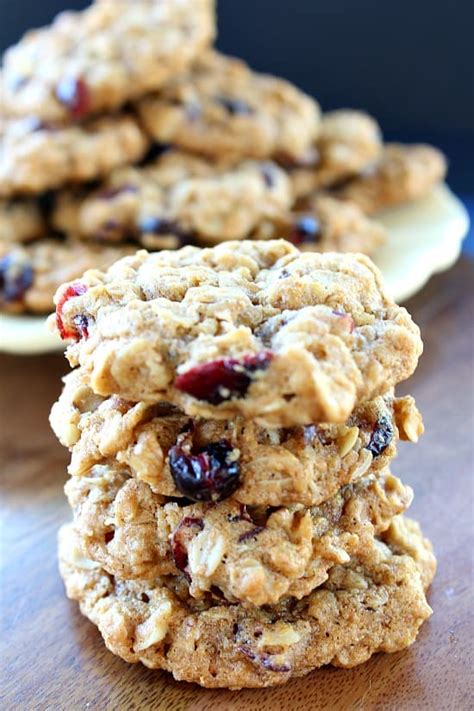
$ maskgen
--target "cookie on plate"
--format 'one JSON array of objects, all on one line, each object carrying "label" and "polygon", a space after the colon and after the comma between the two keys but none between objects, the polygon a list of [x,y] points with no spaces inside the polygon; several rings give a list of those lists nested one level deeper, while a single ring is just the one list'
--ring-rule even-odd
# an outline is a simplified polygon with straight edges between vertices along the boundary
[{"label": "cookie on plate", "polygon": [[106,268],[118,259],[134,252],[133,247],[124,245],[108,247],[99,244],[85,243],[74,239],[62,240],[51,236],[25,245],[16,245],[0,244],[0,311],[11,313],[28,313],[49,314],[54,308],[53,298],[58,287],[66,281],[80,277],[86,270],[94,268]]},{"label": "cookie on plate", "polygon": [[151,164],[141,167],[122,168],[112,172],[99,188],[91,192],[66,192],[58,196],[52,219],[56,228],[64,232],[78,234],[82,237],[114,242],[132,238],[149,249],[177,248],[187,243],[212,244],[249,237],[263,220],[274,221],[281,218],[291,206],[292,197],[288,179],[284,171],[272,162],[248,160],[236,164],[225,162],[216,163],[174,150],[168,150]]},{"label": "cookie on plate", "polygon": [[295,198],[305,197],[314,191],[326,188],[360,173],[378,159],[382,151],[382,138],[379,126],[374,119],[364,112],[346,109],[323,113],[319,133],[313,146],[299,163],[286,163]]},{"label": "cookie on plate", "polygon": [[[140,581],[126,581],[108,574],[99,563],[84,554],[79,536],[70,524],[62,528],[59,537],[60,570],[65,584],[68,597],[79,601],[81,610],[99,629],[109,650],[130,662],[143,662],[147,667],[166,669],[177,678],[210,687],[240,688],[278,685],[327,664],[343,667],[351,667],[366,661],[376,652],[395,652],[413,644],[421,624],[432,614],[423,590],[431,581],[435,563],[429,542],[415,529],[407,533],[408,549],[397,539],[396,552],[392,551],[390,534],[386,535],[385,542],[375,540],[345,564],[332,566],[327,582],[300,600],[286,599],[277,605],[250,609],[239,604],[229,605],[209,594],[201,600],[194,600],[176,577],[170,576]],[[424,554],[413,559],[409,553],[414,549],[424,549]]]},{"label": "cookie on plate", "polygon": [[129,100],[160,87],[176,73],[184,69],[213,39],[215,33],[214,0],[109,0],[100,0],[81,12],[65,12],[60,14],[50,26],[29,32],[4,54],[2,85],[3,110],[8,116],[33,116],[45,121],[73,121],[101,112],[115,110]]},{"label": "cookie on plate", "polygon": [[[333,565],[346,562],[372,540],[373,536],[387,529],[393,517],[405,511],[411,503],[412,491],[386,470],[376,476],[370,475],[342,488],[329,500],[316,507],[306,508],[300,505],[285,507],[244,507],[231,497],[219,503],[172,503],[152,492],[149,486],[130,477],[124,469],[96,464],[85,477],[72,477],[66,484],[65,491],[74,513],[74,525],[80,537],[86,555],[98,562],[110,573],[122,579],[152,579],[160,575],[183,575],[188,582],[190,595],[200,600],[208,591],[232,603],[260,606],[278,603],[283,597],[290,596],[300,599],[326,580],[328,571]],[[231,467],[227,467],[226,486],[231,482]]]},{"label": "cookie on plate", "polygon": [[268,158],[280,155],[296,160],[307,152],[318,132],[320,111],[316,102],[285,80],[254,72],[241,60],[210,51],[201,56],[188,72],[175,78],[156,95],[146,97],[138,103],[138,110],[144,125],[154,139],[161,143],[170,143],[185,149],[214,157],[232,154],[238,157]]},{"label": "cookie on plate", "polygon": [[21,243],[26,243],[42,237],[46,235],[48,228],[39,204],[33,200],[9,200],[0,198],[0,251],[8,246],[12,246]]},{"label": "cookie on plate", "polygon": [[[416,442],[423,431],[421,416],[411,397],[395,398],[390,394],[362,404],[345,424],[269,429],[237,417],[230,421],[193,419],[169,405],[128,402],[115,396],[105,398],[94,394],[78,369],[64,377],[65,387],[50,416],[51,425],[61,443],[71,450],[70,475],[78,477],[86,476],[95,464],[119,465],[127,469],[131,476],[149,485],[153,492],[164,496],[212,502],[229,493],[242,504],[272,506],[297,504],[318,505],[334,495],[340,487],[387,467],[394,456],[398,439]],[[226,469],[232,472],[230,488],[227,484]],[[208,483],[201,487],[201,480]]]},{"label": "cookie on plate", "polygon": [[299,203],[298,209],[283,214],[281,218],[262,221],[252,237],[256,239],[267,239],[284,238],[303,251],[331,252],[359,252],[370,255],[387,239],[386,229],[379,223],[368,218],[356,204],[339,200],[323,193],[315,192]]},{"label": "cookie on plate", "polygon": [[99,118],[71,126],[59,126],[49,125],[32,118],[0,121],[0,195],[9,196],[24,193],[34,194],[75,182],[83,182],[100,178],[118,166],[135,162],[143,157],[149,144],[142,130],[134,118],[126,114],[121,114]]},{"label": "cookie on plate", "polygon": [[417,144],[409,145],[392,143],[385,146],[380,160],[361,175],[354,178],[333,191],[337,198],[356,203],[366,214],[372,214],[387,208],[424,197],[429,194],[435,185],[443,181],[447,169],[445,157],[439,150],[429,145]]},{"label": "cookie on plate", "polygon": [[360,255],[302,253],[284,241],[228,242],[208,250],[188,247],[175,252],[139,253],[120,261],[105,273],[92,272],[75,284],[65,285],[56,293],[57,321],[64,335],[75,340],[66,351],[71,365],[81,364],[94,392],[101,395],[116,395],[133,401],[170,402],[192,416],[230,420],[238,414],[269,427],[303,425],[320,422],[345,422],[357,404],[382,394],[414,372],[422,347],[419,331],[407,312],[386,295],[380,273],[368,258]]}]

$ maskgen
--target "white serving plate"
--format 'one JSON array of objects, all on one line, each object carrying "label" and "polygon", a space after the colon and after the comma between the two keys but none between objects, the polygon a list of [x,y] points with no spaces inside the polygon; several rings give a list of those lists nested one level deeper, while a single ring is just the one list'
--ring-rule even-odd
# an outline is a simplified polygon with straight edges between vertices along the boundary
[{"label": "white serving plate", "polygon": [[467,211],[461,202],[445,184],[435,188],[430,196],[415,202],[379,213],[376,218],[386,227],[390,238],[373,256],[373,260],[382,271],[388,288],[398,304],[405,301],[419,291],[433,274],[449,269],[460,255],[463,240],[467,234],[469,227],[469,219]]},{"label": "white serving plate", "polygon": [[[404,206],[391,209],[377,215],[377,219],[388,229],[389,239],[372,257],[383,273],[388,287],[397,302],[402,302],[418,292],[433,274],[445,270],[452,266],[460,254],[462,242],[468,231],[469,223],[468,213],[460,201],[445,184],[438,187],[426,198]],[[62,350],[64,345],[57,336],[48,331],[45,317],[0,315],[0,351],[21,354],[34,354]]]}]

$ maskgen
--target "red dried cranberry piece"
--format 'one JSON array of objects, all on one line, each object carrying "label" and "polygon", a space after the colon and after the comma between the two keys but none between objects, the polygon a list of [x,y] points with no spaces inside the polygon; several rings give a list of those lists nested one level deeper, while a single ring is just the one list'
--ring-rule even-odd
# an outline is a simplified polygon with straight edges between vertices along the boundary
[{"label": "red dried cranberry piece", "polygon": [[90,108],[90,99],[88,87],[84,80],[80,78],[65,77],[59,83],[56,88],[56,96],[59,101],[68,108],[71,117],[78,119],[82,117],[88,113]]},{"label": "red dried cranberry piece", "polygon": [[34,276],[31,264],[21,255],[14,252],[10,252],[0,259],[0,301],[9,302],[20,301],[23,297],[28,288],[32,285]]},{"label": "red dried cranberry piece", "polygon": [[193,529],[203,530],[204,526],[204,521],[196,517],[184,517],[180,522],[178,526],[173,533],[171,539],[171,548],[174,561],[177,568],[185,573],[186,576],[189,580],[189,576],[186,570],[188,562],[187,544],[194,535]]},{"label": "red dried cranberry piece", "polygon": [[226,440],[212,443],[193,452],[189,434],[179,437],[177,444],[169,450],[169,463],[172,476],[179,491],[187,497],[195,501],[221,501],[227,498],[238,488],[240,481],[240,467],[238,459],[233,454],[234,450],[231,444]]},{"label": "red dried cranberry piece", "polygon": [[298,245],[309,243],[315,244],[321,239],[321,227],[319,221],[312,215],[302,215],[296,219],[291,232],[288,238],[293,244]]},{"label": "red dried cranberry piece", "polygon": [[253,114],[253,110],[251,106],[247,103],[241,100],[228,97],[220,95],[215,97],[216,102],[220,104],[232,115],[249,115]]},{"label": "red dried cranberry piece", "polygon": [[89,334],[88,329],[88,320],[87,316],[82,314],[76,315],[73,319],[75,326],[74,330],[66,328],[63,322],[62,314],[65,303],[70,299],[81,295],[86,292],[88,287],[79,281],[68,286],[63,293],[56,307],[56,324],[61,337],[64,340],[69,339],[78,340],[82,337],[87,338]]},{"label": "red dried cranberry piece", "polygon": [[270,351],[263,351],[255,355],[247,355],[240,360],[233,358],[225,358],[198,365],[183,373],[176,378],[175,383],[176,388],[198,399],[217,405],[232,398],[240,398],[244,397],[256,373],[268,369],[274,354]]},{"label": "red dried cranberry piece", "polygon": [[394,435],[394,431],[392,423],[388,417],[385,415],[379,418],[373,430],[369,443],[366,448],[376,457],[383,453],[390,443]]}]

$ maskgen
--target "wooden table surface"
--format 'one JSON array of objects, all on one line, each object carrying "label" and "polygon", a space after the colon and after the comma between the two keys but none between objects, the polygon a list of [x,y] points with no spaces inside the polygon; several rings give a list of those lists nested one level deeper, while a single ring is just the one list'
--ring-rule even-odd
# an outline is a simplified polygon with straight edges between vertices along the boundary
[{"label": "wooden table surface", "polygon": [[424,415],[427,432],[417,446],[403,445],[393,470],[416,490],[412,511],[434,543],[440,566],[429,598],[435,614],[422,629],[417,642],[407,651],[390,655],[378,655],[354,670],[323,669],[278,689],[234,692],[201,689],[194,685],[174,682],[169,675],[124,663],[104,648],[97,630],[79,614],[76,604],[66,600],[56,566],[55,536],[59,525],[69,517],[63,493],[67,456],[50,431],[46,416],[60,389],[60,375],[68,370],[63,356],[23,357],[0,356],[1,432],[0,448],[2,500],[1,570],[2,610],[0,706],[2,710],[97,710],[156,709],[174,711],[298,709],[363,710],[465,710],[474,708],[473,660],[474,616],[472,593],[473,519],[473,356],[474,262],[461,261],[448,273],[438,276],[407,305],[424,332],[425,352],[416,375],[403,386],[403,393],[413,392]]}]

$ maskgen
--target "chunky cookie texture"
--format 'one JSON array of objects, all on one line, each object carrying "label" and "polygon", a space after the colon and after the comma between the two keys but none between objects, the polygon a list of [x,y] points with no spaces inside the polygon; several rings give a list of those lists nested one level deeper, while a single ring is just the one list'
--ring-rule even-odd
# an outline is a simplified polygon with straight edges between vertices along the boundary
[{"label": "chunky cookie texture", "polygon": [[303,251],[329,252],[359,252],[370,255],[387,239],[385,228],[374,220],[368,219],[356,204],[341,201],[319,192],[315,192],[299,203],[297,209],[283,214],[281,218],[261,222],[253,236],[256,239],[273,239],[277,237],[286,239]]},{"label": "chunky cookie texture", "polygon": [[325,113],[322,116],[319,133],[312,147],[300,161],[283,163],[288,171],[294,194],[296,198],[304,197],[316,190],[321,190],[358,174],[368,168],[382,154],[382,138],[379,126],[374,119],[364,112],[345,109]]},{"label": "chunky cookie texture", "polygon": [[120,261],[105,273],[91,272],[81,280],[82,292],[71,299],[65,296],[69,287],[65,284],[56,294],[57,313],[67,331],[73,331],[76,318],[88,320],[88,337],[77,337],[66,352],[72,365],[81,364],[93,390],[100,395],[117,395],[131,401],[157,402],[163,400],[178,405],[187,415],[225,420],[240,415],[269,427],[283,427],[322,422],[344,423],[358,403],[376,397],[412,374],[422,349],[419,331],[404,308],[399,307],[386,295],[379,272],[368,258],[358,255],[302,253],[285,241],[231,242],[204,251],[190,246],[176,252],[140,253]]},{"label": "chunky cookie texture", "polygon": [[447,168],[445,156],[437,149],[428,145],[408,145],[393,143],[385,146],[380,160],[364,173],[354,178],[335,190],[334,193],[337,198],[350,201],[357,204],[366,214],[372,214],[389,207],[421,198],[429,194],[435,185],[444,179]]},{"label": "chunky cookie texture", "polygon": [[398,438],[416,442],[423,431],[422,420],[412,398],[379,397],[358,407],[346,424],[269,429],[237,417],[230,421],[193,419],[171,406],[129,402],[114,396],[107,398],[96,395],[77,370],[65,377],[65,389],[51,411],[51,424],[60,442],[71,450],[71,462],[67,471],[73,476],[85,477],[95,464],[120,465],[137,480],[147,483],[154,493],[169,497],[184,497],[201,500],[214,493],[207,483],[213,480],[215,472],[218,485],[214,497],[220,497],[221,487],[228,481],[228,494],[241,503],[249,505],[281,506],[294,504],[317,505],[336,494],[339,488],[366,475],[386,468],[395,455]]},{"label": "chunky cookie texture", "polygon": [[188,150],[212,156],[231,154],[244,157],[265,158],[280,154],[293,159],[303,156],[310,147],[319,129],[319,108],[315,101],[284,80],[251,71],[243,61],[210,51],[198,58],[190,71],[174,79],[155,96],[147,97],[138,104],[138,110],[145,126],[153,138],[162,143],[171,143]]},{"label": "chunky cookie texture", "polygon": [[[44,238],[29,244],[15,246],[0,243],[0,310],[12,313],[32,313],[49,314],[54,308],[53,297],[59,286],[66,281],[80,277],[87,270],[93,268],[106,268],[116,260],[128,254],[132,254],[134,249],[126,246],[114,247],[105,247],[71,239],[63,241],[56,238]],[[77,319],[73,333],[77,333],[77,325],[82,319]]]},{"label": "chunky cookie texture", "polygon": [[211,0],[147,0],[100,0],[82,12],[65,12],[60,14],[50,26],[29,32],[4,54],[2,85],[3,110],[6,114],[20,116],[31,115],[46,121],[76,121],[92,114],[116,109],[129,100],[160,87],[177,72],[184,70],[195,57],[212,41],[215,31],[214,4]]},{"label": "chunky cookie texture", "polygon": [[[395,652],[413,644],[421,624],[432,614],[423,589],[431,580],[435,563],[429,544],[417,530],[406,530],[407,549],[397,540],[397,553],[392,550],[390,532],[386,535],[385,542],[375,539],[346,563],[333,565],[325,584],[300,600],[286,599],[276,605],[250,609],[239,604],[225,605],[212,592],[195,601],[175,576],[164,576],[145,581],[127,581],[110,575],[99,564],[84,553],[81,538],[70,524],[61,530],[59,538],[60,571],[65,583],[68,596],[79,601],[82,611],[99,629],[109,649],[129,662],[142,661],[147,667],[167,669],[176,679],[196,682],[204,686],[235,688],[278,685],[326,664],[349,668],[363,662],[378,651]],[[414,549],[424,552],[412,558],[409,552]]]},{"label": "chunky cookie texture", "polygon": [[28,242],[44,236],[47,232],[47,225],[39,206],[34,200],[6,200],[0,198],[0,251],[6,247]]},{"label": "chunky cookie texture", "polygon": [[25,193],[33,194],[60,187],[68,183],[83,182],[100,178],[118,166],[134,162],[142,158],[149,144],[142,130],[134,118],[125,114],[90,120],[83,124],[71,126],[59,126],[49,125],[34,118],[19,119],[0,123],[0,195],[9,196]]},{"label": "chunky cookie texture", "polygon": [[122,168],[113,172],[97,190],[86,193],[65,193],[59,196],[53,215],[54,224],[60,230],[90,238],[113,242],[129,238],[150,249],[173,248],[189,243],[215,244],[224,241],[249,237],[263,221],[273,222],[282,218],[291,206],[292,198],[289,182],[285,172],[271,162],[250,160],[234,164],[224,161],[216,163],[174,150],[168,150],[153,163],[144,167]]},{"label": "chunky cookie texture", "polygon": [[[199,599],[207,592],[212,592],[230,602],[259,606],[276,603],[286,595],[299,599],[326,581],[328,570],[335,564],[346,562],[389,526],[394,516],[404,512],[412,501],[412,491],[386,470],[376,477],[370,476],[340,489],[335,496],[317,507],[245,507],[230,497],[218,505],[210,503],[168,503],[160,496],[153,493],[148,485],[130,478],[122,469],[96,465],[85,478],[74,477],[66,484],[65,491],[74,512],[74,525],[80,536],[86,555],[101,563],[109,573],[125,579],[152,579],[158,575],[184,575],[189,584],[189,595]],[[231,482],[238,464],[235,459],[228,462],[225,475]]]}]

